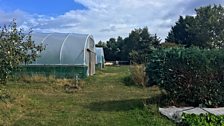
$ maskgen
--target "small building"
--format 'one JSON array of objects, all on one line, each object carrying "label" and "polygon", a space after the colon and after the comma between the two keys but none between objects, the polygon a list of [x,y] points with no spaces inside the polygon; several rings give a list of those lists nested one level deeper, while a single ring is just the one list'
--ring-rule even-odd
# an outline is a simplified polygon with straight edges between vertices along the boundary
[{"label": "small building", "polygon": [[44,51],[40,53],[40,57],[34,62],[32,64],[26,65],[23,68],[21,72],[25,72],[27,74],[36,74],[53,75],[57,77],[68,78],[72,78],[76,76],[79,76],[80,78],[84,78],[90,75],[96,74],[95,73],[96,56],[95,47],[95,43],[92,35],[85,34],[65,33],[33,33],[32,36],[33,41],[37,44],[41,44],[41,43],[45,46],[45,50]]},{"label": "small building", "polygon": [[104,68],[105,59],[104,55],[104,51],[102,47],[96,47],[96,60],[97,58],[96,63],[96,67],[100,69]]}]

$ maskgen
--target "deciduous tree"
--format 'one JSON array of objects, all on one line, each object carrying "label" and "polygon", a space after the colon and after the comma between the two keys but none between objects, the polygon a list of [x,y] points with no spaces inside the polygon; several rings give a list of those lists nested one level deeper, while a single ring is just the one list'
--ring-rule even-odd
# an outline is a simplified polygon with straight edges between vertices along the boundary
[{"label": "deciduous tree", "polygon": [[13,20],[9,26],[4,25],[6,26],[1,27],[0,38],[0,83],[2,84],[6,84],[7,78],[9,74],[13,71],[18,68],[19,65],[24,64],[30,63],[33,61],[35,61],[38,56],[39,53],[44,49],[43,45],[36,45],[32,40],[31,31],[29,31],[26,35],[22,29],[18,29],[15,20]]}]

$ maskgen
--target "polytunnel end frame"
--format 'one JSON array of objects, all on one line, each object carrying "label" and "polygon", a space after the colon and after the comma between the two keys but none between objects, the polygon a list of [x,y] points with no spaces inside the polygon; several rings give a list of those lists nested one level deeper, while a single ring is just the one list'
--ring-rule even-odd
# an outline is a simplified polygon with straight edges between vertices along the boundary
[{"label": "polytunnel end frame", "polygon": [[86,65],[86,53],[85,49],[89,38],[93,40],[94,44],[94,49],[95,47],[95,42],[93,36],[89,34],[86,39],[85,41],[85,45],[83,50],[84,52],[84,57],[83,61],[84,61],[83,65]]},{"label": "polytunnel end frame", "polygon": [[[92,35],[88,34],[88,35],[85,41],[85,45],[83,50],[84,51],[84,59],[83,60],[84,62],[83,65],[88,65],[86,64],[86,51],[85,48],[86,48],[87,44],[89,38],[92,39],[93,42],[94,44],[94,49],[95,49],[95,42],[94,39]],[[89,76],[89,72],[87,72],[87,74]],[[89,69],[89,68],[88,68]],[[89,70],[88,71],[89,71]]]}]

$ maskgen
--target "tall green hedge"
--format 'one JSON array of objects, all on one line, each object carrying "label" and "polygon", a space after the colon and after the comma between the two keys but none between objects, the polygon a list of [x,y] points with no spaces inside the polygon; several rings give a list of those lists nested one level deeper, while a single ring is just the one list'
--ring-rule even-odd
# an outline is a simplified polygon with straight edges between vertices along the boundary
[{"label": "tall green hedge", "polygon": [[224,50],[222,49],[203,50],[196,48],[171,48],[169,49],[159,49],[153,52],[150,56],[149,62],[146,69],[147,74],[149,78],[149,85],[153,85],[157,84],[162,88],[166,90],[167,94],[172,102],[177,103],[183,103],[189,105],[197,106],[201,104],[208,106],[219,106],[224,105]]}]

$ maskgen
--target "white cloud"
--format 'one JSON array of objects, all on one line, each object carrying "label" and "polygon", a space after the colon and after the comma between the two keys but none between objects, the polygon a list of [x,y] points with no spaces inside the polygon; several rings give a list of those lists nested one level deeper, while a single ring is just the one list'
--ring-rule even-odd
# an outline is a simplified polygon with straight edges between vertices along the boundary
[{"label": "white cloud", "polygon": [[[123,36],[123,37],[127,36],[130,31],[136,28],[147,26],[152,34],[156,33],[163,38],[165,38],[171,26],[175,24],[175,22],[179,17],[180,15],[193,14],[194,8],[199,6],[204,5],[215,3],[223,3],[222,0],[216,0],[212,1],[208,0],[197,0],[199,1],[191,0],[132,0],[74,0],[89,8],[86,10],[72,10],[61,15],[55,17],[51,17],[44,15],[31,14],[27,13],[17,10],[13,12],[8,13],[0,11],[0,16],[2,16],[7,20],[12,17],[19,19],[21,26],[26,27],[24,28],[32,27],[34,31],[43,32],[65,32],[88,33],[93,34],[96,41],[103,40],[103,41],[107,40],[111,37]],[[1,19],[0,24],[7,22],[7,21]]]},{"label": "white cloud", "polygon": [[26,15],[28,14],[20,10],[15,10],[12,12],[6,12],[2,10],[0,10],[0,25],[5,25],[6,23],[6,25],[14,19],[18,19],[17,20],[18,25],[20,25],[24,22],[25,18],[25,14]]}]

